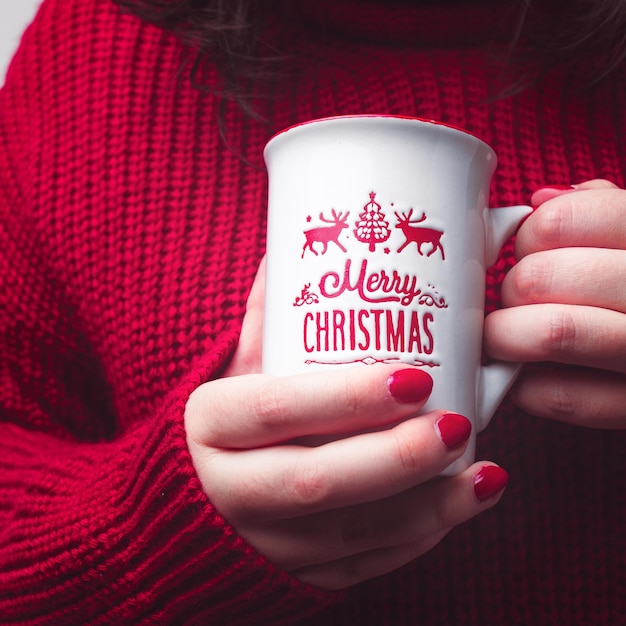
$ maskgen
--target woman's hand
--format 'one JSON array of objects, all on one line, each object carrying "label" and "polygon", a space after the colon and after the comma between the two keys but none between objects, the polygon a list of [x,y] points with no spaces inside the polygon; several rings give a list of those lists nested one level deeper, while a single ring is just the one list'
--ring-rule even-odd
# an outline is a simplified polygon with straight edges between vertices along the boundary
[{"label": "woman's hand", "polygon": [[365,366],[329,372],[279,377],[244,372],[258,368],[262,290],[258,280],[250,297],[240,345],[227,377],[201,385],[189,399],[185,415],[188,443],[197,472],[208,498],[235,529],[262,554],[300,579],[325,589],[338,589],[395,569],[431,549],[452,527],[495,505],[508,479],[505,471],[492,464],[480,462],[455,477],[437,478],[438,474],[462,454],[470,433],[469,421],[458,415],[437,411],[417,416],[432,388],[431,376],[419,369],[386,365]]},{"label": "woman's hand", "polygon": [[504,309],[487,316],[485,331],[485,348],[493,358],[536,363],[526,368],[512,392],[515,403],[535,415],[593,427],[626,428],[626,192],[607,181],[595,180],[567,189],[544,188],[536,192],[532,200],[537,209],[521,227],[516,240],[516,255],[519,262],[505,278],[502,291]]}]

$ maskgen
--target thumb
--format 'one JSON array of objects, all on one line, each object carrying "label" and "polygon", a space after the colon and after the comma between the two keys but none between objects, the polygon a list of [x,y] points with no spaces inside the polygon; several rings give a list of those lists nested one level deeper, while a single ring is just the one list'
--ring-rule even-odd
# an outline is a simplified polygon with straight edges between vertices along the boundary
[{"label": "thumb", "polygon": [[246,311],[238,344],[234,355],[224,375],[226,377],[236,376],[261,372],[262,341],[264,312],[265,286],[265,257],[263,257],[259,267],[246,304]]},{"label": "thumb", "polygon": [[536,190],[531,197],[531,203],[533,207],[537,207],[555,197],[569,193],[584,190],[618,188],[615,184],[610,181],[603,179],[593,179],[578,184],[564,185],[549,185]]}]

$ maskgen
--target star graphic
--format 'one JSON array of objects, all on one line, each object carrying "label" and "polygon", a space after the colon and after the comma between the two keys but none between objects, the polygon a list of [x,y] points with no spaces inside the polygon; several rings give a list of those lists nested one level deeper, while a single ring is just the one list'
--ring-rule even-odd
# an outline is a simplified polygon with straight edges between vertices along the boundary
[{"label": "star graphic", "polygon": [[307,223],[311,222],[312,218],[309,214],[306,218]]},{"label": "star graphic", "polygon": [[384,247],[384,252],[386,255],[390,254],[391,251],[390,250],[387,246],[385,249]]}]

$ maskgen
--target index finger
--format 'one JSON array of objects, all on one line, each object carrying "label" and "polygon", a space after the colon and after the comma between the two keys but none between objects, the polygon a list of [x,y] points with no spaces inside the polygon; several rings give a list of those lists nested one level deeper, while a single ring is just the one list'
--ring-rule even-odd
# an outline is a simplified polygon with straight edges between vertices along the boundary
[{"label": "index finger", "polygon": [[[434,411],[402,422],[388,429],[338,439],[320,446],[310,447],[289,444],[242,451],[211,451],[203,460],[203,473],[210,488],[209,497],[220,513],[236,526],[252,520],[256,524],[261,521],[286,519],[387,498],[435,477],[460,456],[467,444],[471,429],[470,421],[460,415]],[[446,444],[441,424],[450,419],[455,423],[454,429],[458,434],[453,445]]]},{"label": "index finger", "polygon": [[415,367],[378,364],[331,371],[280,377],[264,375],[251,375],[220,379],[202,385],[193,392],[187,404],[185,418],[188,436],[206,446],[225,448],[254,448],[286,441],[305,436],[350,433],[392,424],[419,411],[432,391],[432,379],[428,373]]},{"label": "index finger", "polygon": [[618,188],[587,188],[580,186],[577,190],[559,195],[544,202],[521,226],[516,239],[516,257],[521,258],[535,252],[559,248],[574,247],[584,247],[626,249],[626,191]]}]

